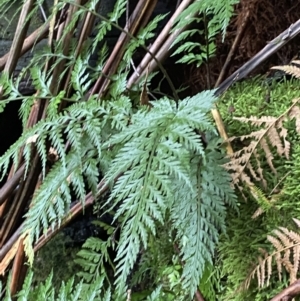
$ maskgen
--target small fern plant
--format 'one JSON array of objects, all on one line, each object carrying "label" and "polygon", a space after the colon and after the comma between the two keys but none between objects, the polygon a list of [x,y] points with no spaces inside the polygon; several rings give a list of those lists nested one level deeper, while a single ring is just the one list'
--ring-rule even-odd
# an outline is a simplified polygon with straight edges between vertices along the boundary
[{"label": "small fern plant", "polygon": [[[243,188],[242,184],[246,184],[251,191],[253,196],[256,196],[256,199],[261,201],[266,205],[271,203],[264,197],[262,190],[255,186],[255,183],[260,183],[261,189],[267,191],[270,180],[270,173],[274,176],[278,175],[274,162],[278,162],[278,158],[288,160],[290,156],[291,148],[291,143],[288,138],[293,135],[293,132],[300,133],[299,120],[299,99],[294,99],[292,105],[283,113],[279,117],[267,116],[258,117],[252,116],[248,118],[242,117],[233,117],[233,119],[243,123],[248,123],[253,127],[257,127],[257,130],[252,130],[250,134],[243,135],[239,137],[233,136],[229,139],[230,141],[239,140],[243,143],[241,148],[231,155],[231,160],[225,164],[225,168],[232,171],[233,184],[242,192]],[[295,125],[292,131],[288,131],[287,122],[293,119]]]},{"label": "small fern plant", "polygon": [[[83,285],[83,281],[79,282],[80,283],[74,281],[74,277],[68,280],[66,283],[62,282],[61,287],[56,291],[52,284],[53,272],[48,276],[44,283],[40,283],[38,286],[33,288],[32,282],[33,280],[33,272],[30,270],[26,277],[22,288],[16,296],[11,296],[9,292],[9,286],[6,287],[6,292],[4,296],[2,296],[1,300],[6,301],[10,301],[15,300],[19,301],[24,300],[29,300],[44,301],[42,300],[53,301],[57,300],[66,301],[83,301],[87,300],[94,301],[112,301],[111,296],[108,291],[107,293],[101,295],[103,296],[100,300],[99,296],[102,290],[104,277],[98,277],[87,289],[84,289]],[[0,282],[0,289],[2,292],[2,286]]]},{"label": "small fern plant", "polygon": [[[230,0],[214,2],[212,6],[212,2],[208,0],[203,1],[199,0],[196,0],[186,8],[182,14],[177,18],[173,31],[185,28],[174,41],[173,46],[177,45],[177,49],[173,53],[173,55],[180,54],[184,54],[178,61],[178,62],[187,64],[196,63],[198,68],[203,63],[208,61],[209,58],[213,56],[216,50],[215,40],[217,35],[221,33],[224,39],[226,31],[234,10],[234,5],[239,3],[239,0]],[[201,39],[201,42],[191,41],[186,39],[194,37]],[[198,23],[198,26],[193,28],[186,28],[188,25]],[[201,25],[204,29],[198,29]]]},{"label": "small fern plant", "polygon": [[194,130],[205,131],[213,136],[214,128],[206,114],[213,102],[212,90],[181,101],[178,105],[166,99],[154,102],[151,111],[145,110],[135,113],[128,130],[116,135],[110,140],[109,144],[123,144],[106,175],[108,181],[112,182],[120,174],[106,205],[113,203],[112,209],[117,206],[115,218],[121,218],[121,233],[116,260],[120,262],[117,266],[118,277],[116,281],[117,286],[120,290],[134,264],[141,246],[146,249],[149,234],[156,235],[156,223],[164,223],[168,211],[173,222],[173,227],[178,233],[177,239],[185,262],[183,273],[183,287],[194,292],[206,262],[212,262],[212,256],[215,244],[218,240],[218,231],[225,230],[225,203],[235,206],[235,198],[229,184],[230,180],[225,170],[221,167],[223,155],[218,151],[218,145],[213,138],[205,149],[199,135]]}]

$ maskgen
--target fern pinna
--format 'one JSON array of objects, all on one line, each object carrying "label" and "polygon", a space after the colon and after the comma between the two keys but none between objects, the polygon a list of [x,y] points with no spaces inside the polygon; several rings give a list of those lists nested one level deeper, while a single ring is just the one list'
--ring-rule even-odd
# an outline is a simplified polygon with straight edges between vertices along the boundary
[{"label": "fern pinna", "polygon": [[[239,0],[230,0],[215,2],[212,6],[212,2],[208,0],[196,0],[188,6],[188,8],[177,19],[173,30],[185,28],[188,25],[194,22],[198,23],[203,22],[205,29],[203,30],[192,28],[187,28],[177,36],[172,46],[180,44],[172,55],[186,53],[177,62],[190,64],[191,63],[196,63],[198,67],[214,55],[216,50],[215,39],[218,33],[222,33],[224,39],[226,30],[234,11],[234,5],[240,2]],[[205,43],[203,43],[187,40],[189,41],[181,42],[191,37],[198,35],[205,39]]]}]

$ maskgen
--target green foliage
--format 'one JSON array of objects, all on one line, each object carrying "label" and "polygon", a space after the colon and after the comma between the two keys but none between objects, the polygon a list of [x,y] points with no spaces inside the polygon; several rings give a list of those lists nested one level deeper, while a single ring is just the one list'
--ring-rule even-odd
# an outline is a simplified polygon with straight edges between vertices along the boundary
[{"label": "green foliage", "polygon": [[223,293],[225,288],[224,281],[220,281],[222,278],[221,271],[222,273],[221,269],[218,264],[214,265],[206,265],[199,287],[202,294],[205,300],[219,300],[219,297],[221,297]]},{"label": "green foliage", "polygon": [[[154,102],[151,111],[142,110],[133,115],[131,124],[127,130],[116,135],[109,140],[109,144],[123,144],[107,174],[107,180],[112,181],[119,176],[108,201],[118,206],[114,219],[121,218],[121,233],[117,255],[117,289],[121,291],[128,275],[138,255],[141,245],[147,249],[149,230],[154,236],[156,232],[156,222],[164,223],[166,211],[173,208],[171,217],[178,234],[182,255],[186,263],[183,273],[183,287],[193,293],[202,274],[206,261],[210,261],[219,230],[223,228],[225,213],[224,200],[234,204],[234,197],[228,184],[230,180],[225,171],[217,167],[223,162],[219,161],[221,154],[216,151],[216,145],[212,143],[204,152],[203,144],[194,129],[213,133],[214,129],[206,115],[207,111],[211,108],[213,99],[213,91],[201,93],[192,98],[185,99],[177,105],[167,99]],[[197,169],[201,162],[201,170]],[[182,202],[184,194],[186,202]]]},{"label": "green foliage", "polygon": [[[221,166],[224,162],[222,154],[216,150],[217,143],[213,141],[206,147],[206,153],[205,160],[198,159],[191,160],[192,164],[191,173],[191,182],[195,190],[190,190],[185,183],[179,184],[176,188],[176,195],[172,217],[175,222],[180,241],[182,257],[185,262],[183,273],[183,286],[191,289],[196,286],[203,273],[207,263],[213,264],[213,257],[215,246],[219,238],[219,233],[225,231],[225,204],[235,207],[234,199],[231,188],[224,183],[230,183],[230,177]],[[182,202],[183,199],[191,199],[188,203]]]},{"label": "green foliage", "polygon": [[[297,180],[299,179],[300,169],[300,149],[299,145],[296,145],[294,151],[291,161],[287,166],[290,170],[284,183],[285,183],[283,191],[283,195],[282,198],[289,198],[290,202],[292,201],[292,205],[294,210],[295,215],[294,217],[298,219],[299,217],[299,197],[298,199],[299,193],[299,185]],[[287,204],[283,205],[284,206],[289,205]]]},{"label": "green foliage", "polygon": [[[96,37],[89,43],[79,56],[75,58],[76,40],[70,47],[70,55],[63,55],[61,41],[54,45],[54,53],[47,47],[33,60],[27,69],[39,94],[35,96],[25,97],[19,94],[16,84],[5,76],[1,77],[6,99],[0,109],[5,109],[5,104],[16,99],[22,99],[20,114],[24,127],[35,102],[47,100],[49,104],[44,119],[23,132],[22,136],[0,158],[1,180],[6,174],[12,162],[16,168],[21,157],[25,165],[25,178],[32,171],[34,159],[32,154],[36,151],[42,167],[41,184],[30,201],[29,208],[26,214],[23,231],[27,236],[25,248],[28,253],[32,252],[31,247],[48,228],[61,223],[68,214],[72,202],[76,199],[84,204],[86,194],[90,191],[98,198],[98,184],[102,177],[110,184],[110,191],[106,200],[101,203],[101,212],[106,211],[114,215],[114,226],[104,226],[109,231],[107,240],[94,237],[88,239],[79,253],[76,261],[83,270],[76,275],[81,279],[79,283],[73,278],[63,283],[58,291],[54,288],[51,274],[43,284],[33,287],[32,272],[29,273],[18,296],[19,300],[122,300],[128,297],[130,287],[142,285],[139,292],[132,291],[132,300],[191,300],[203,278],[214,263],[215,250],[221,233],[225,233],[226,228],[225,219],[228,206],[235,210],[237,201],[230,184],[230,176],[222,166],[227,161],[209,114],[215,103],[214,91],[206,91],[179,101],[165,97],[152,102],[150,107],[135,106],[126,87],[132,57],[138,47],[145,47],[145,42],[154,35],[154,29],[164,16],[159,16],[153,20],[128,44],[122,61],[116,73],[111,77],[108,92],[101,100],[95,95],[86,97],[94,78],[91,69],[99,76],[100,66],[93,69],[89,66],[89,59],[109,30],[113,27],[125,10],[127,1],[118,0],[112,13],[98,24]],[[207,38],[210,42],[217,32],[224,31],[235,0],[220,6],[196,1],[198,11],[216,15],[208,22]],[[67,67],[73,66],[70,83],[76,92],[66,99],[67,92],[51,89],[53,67],[63,60]],[[73,21],[63,32],[64,37],[87,10],[94,12],[96,1],[89,1],[85,8],[79,6]],[[100,67],[106,59],[107,47],[101,49]],[[54,163],[49,161],[49,145],[57,157]],[[51,58],[56,60],[46,73],[44,66]],[[66,68],[56,80],[58,87],[68,69]],[[196,7],[192,5],[183,15],[183,21]],[[71,104],[59,113],[59,107],[64,102]],[[211,43],[206,59],[215,48]],[[177,29],[186,24],[178,22]],[[110,253],[116,251],[115,259]],[[196,57],[197,64],[202,60]],[[8,294],[5,301],[11,298]]]},{"label": "green foliage", "polygon": [[[190,64],[191,63],[196,63],[198,67],[204,62],[207,62],[210,57],[212,57],[216,50],[215,39],[218,34],[222,33],[224,39],[227,27],[232,16],[233,15],[234,5],[240,2],[239,0],[229,0],[213,2],[206,0],[204,1],[198,0],[190,4],[176,20],[176,24],[173,30],[179,30],[188,25],[198,23],[198,27],[197,29],[193,28],[186,29],[179,34],[172,46],[182,43],[173,54],[185,54],[177,62]],[[188,38],[197,37],[198,34],[198,39],[204,36],[204,42],[188,41],[181,43]],[[199,27],[203,27],[202,31]]]},{"label": "green foliage", "polygon": [[[22,148],[25,160],[26,172],[30,166],[31,160],[30,155],[32,144],[36,145],[41,160],[44,173],[47,165],[47,152],[45,142],[49,140],[57,152],[60,159],[52,168],[35,196],[31,210],[27,213],[27,219],[25,225],[25,230],[31,229],[32,233],[36,238],[40,235],[40,231],[46,229],[52,224],[56,222],[60,222],[67,212],[71,202],[71,187],[74,189],[76,197],[82,202],[86,194],[86,190],[90,189],[96,194],[98,179],[99,181],[99,164],[102,160],[102,129],[109,123],[120,128],[127,122],[126,116],[130,111],[130,104],[128,98],[121,96],[118,103],[106,103],[101,106],[100,102],[95,99],[91,99],[87,102],[75,104],[62,113],[53,118],[41,121],[33,127],[23,133],[19,140],[14,144],[10,148],[0,159],[0,166],[3,168],[2,177],[5,175],[11,159],[17,164],[19,152]],[[68,140],[72,148],[69,153],[65,154],[65,144]],[[85,186],[84,177],[87,178],[88,187]],[[120,113],[122,113],[122,118],[118,118]]]},{"label": "green foliage", "polygon": [[239,216],[233,211],[229,211],[228,216],[228,226],[226,235],[222,235],[220,243],[218,247],[218,252],[220,257],[218,261],[221,272],[219,281],[221,282],[224,277],[226,280],[225,284],[226,290],[220,292],[226,299],[226,296],[231,297],[231,300],[245,300],[243,294],[242,296],[237,293],[239,290],[240,286],[247,277],[249,269],[258,255],[258,248],[266,246],[266,234],[265,226],[261,218],[253,220],[251,216],[257,207],[254,203],[242,203],[239,208]]},{"label": "green foliage", "polygon": [[99,41],[103,41],[108,32],[111,31],[114,26],[118,21],[119,19],[123,14],[126,10],[126,5],[127,5],[126,1],[122,0],[117,0],[115,4],[114,9],[111,13],[108,14],[109,21],[107,23],[104,19],[104,17],[97,14],[95,12],[94,8],[96,4],[96,1],[91,1],[91,6],[88,7],[88,10],[95,13],[95,14],[103,20],[103,22],[100,22],[96,29],[97,34],[94,40],[93,39],[93,44],[92,51],[95,51],[98,45]]},{"label": "green foliage", "polygon": [[99,276],[103,276],[109,281],[110,279],[106,271],[108,269],[103,265],[107,262],[114,271],[114,266],[109,254],[108,249],[112,247],[112,238],[107,241],[102,240],[94,237],[90,237],[84,244],[82,248],[78,254],[78,258],[74,261],[82,267],[83,271],[78,273],[78,276],[83,279],[88,283],[93,283]]},{"label": "green foliage", "polygon": [[218,107],[222,117],[227,126],[229,137],[234,136],[245,135],[252,131],[254,127],[247,123],[242,123],[232,118],[235,117],[247,117],[254,116],[258,117],[267,116],[279,116],[286,111],[288,107],[292,104],[292,99],[299,97],[299,88],[300,84],[298,80],[293,79],[289,80],[284,79],[280,82],[272,81],[270,83],[262,77],[256,77],[237,83],[223,95],[218,103]]},{"label": "green foliage", "polygon": [[[295,129],[295,122],[288,120],[285,126],[288,130],[292,156],[288,161],[282,158],[274,158],[278,173],[276,178],[264,163],[264,157],[260,156],[261,166],[266,174],[267,184],[266,189],[260,188],[253,188],[257,196],[255,200],[249,193],[245,193],[246,201],[240,201],[240,215],[236,216],[235,212],[230,211],[227,217],[227,235],[222,235],[218,249],[219,258],[218,263],[221,273],[218,280],[225,283],[226,291],[221,294],[231,300],[266,300],[270,299],[288,285],[288,275],[284,273],[282,281],[273,273],[270,286],[258,289],[256,281],[252,281],[247,292],[243,288],[243,284],[252,268],[258,264],[258,256],[262,255],[259,250],[264,249],[270,252],[271,246],[267,239],[267,235],[271,234],[274,229],[280,227],[291,227],[291,221],[293,217],[298,217],[298,186],[297,181],[298,177],[299,137]],[[218,105],[222,115],[226,123],[229,136],[245,135],[257,129],[251,123],[241,123],[233,117],[268,116],[278,117],[290,107],[293,99],[299,97],[299,81],[284,79],[280,82],[272,81],[267,83],[263,78],[254,78],[237,84],[225,93]],[[240,149],[250,141],[245,140],[241,143],[234,144],[235,150]],[[256,214],[260,211],[260,215]]]},{"label": "green foliage", "polygon": [[83,289],[83,282],[74,283],[74,278],[69,279],[66,283],[62,282],[60,289],[56,291],[52,284],[53,278],[53,273],[50,273],[46,281],[33,288],[32,289],[33,272],[30,270],[26,277],[21,291],[17,294],[16,299],[12,299],[9,293],[9,288],[6,289],[6,294],[2,300],[5,301],[10,301],[15,300],[20,301],[24,300],[33,301],[43,301],[45,300],[50,301],[54,301],[58,300],[63,301],[82,301],[86,300],[93,301],[109,301],[111,300],[109,295],[104,295],[104,298],[99,298],[102,288],[103,278],[99,277],[93,283],[89,285],[88,289]]}]

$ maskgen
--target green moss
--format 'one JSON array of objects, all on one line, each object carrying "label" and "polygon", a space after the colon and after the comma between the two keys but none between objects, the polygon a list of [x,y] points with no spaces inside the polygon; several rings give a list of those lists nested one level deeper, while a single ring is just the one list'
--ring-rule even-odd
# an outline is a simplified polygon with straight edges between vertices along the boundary
[{"label": "green moss", "polygon": [[[225,124],[229,137],[246,135],[260,128],[249,123],[243,123],[233,118],[238,117],[249,117],[254,116],[258,118],[264,116],[271,116],[278,117],[286,111],[292,104],[293,99],[300,97],[300,81],[295,79],[287,80],[284,77],[281,82],[275,82],[267,83],[266,79],[262,77],[256,77],[236,84],[221,97],[218,103],[218,107]],[[258,148],[258,152],[261,162],[261,167],[268,184],[267,188],[263,187],[261,181],[255,184],[266,193],[270,193],[287,171],[286,164],[286,158],[278,155],[276,150],[270,144],[270,148],[274,156],[273,163],[277,171],[277,176],[272,172],[265,158],[265,153]],[[285,126],[288,130],[288,141],[291,142],[293,152],[293,145],[299,144],[299,136],[295,130],[295,121],[286,121]],[[238,140],[233,140],[233,146],[236,151],[249,144],[250,140],[248,139],[242,141]],[[251,165],[256,166],[256,160],[251,158]]]},{"label": "green moss", "polygon": [[237,83],[222,96],[217,104],[228,131],[229,136],[238,136],[248,133],[254,128],[250,125],[233,120],[234,117],[247,117],[254,116],[258,117],[265,116],[279,116],[287,110],[292,104],[292,99],[300,97],[300,81],[294,79],[288,80],[284,79],[280,82],[275,81],[268,83],[264,77],[254,77],[254,78]]},{"label": "green moss", "polygon": [[[276,156],[276,151],[272,149],[274,156],[274,164],[279,175],[275,176],[266,163],[265,154],[261,152],[261,163],[268,186],[263,192],[267,197],[276,185],[278,194],[282,193],[270,207],[265,207],[265,212],[256,219],[251,218],[253,214],[262,204],[252,198],[250,192],[244,191],[247,201],[246,203],[240,196],[240,213],[238,217],[235,211],[229,211],[228,218],[227,236],[222,235],[218,251],[220,259],[220,267],[222,271],[226,289],[226,296],[232,296],[227,300],[253,300],[258,301],[271,299],[288,284],[288,275],[284,272],[285,278],[281,283],[277,277],[276,266],[274,266],[270,286],[259,290],[257,286],[257,281],[253,280],[248,291],[237,294],[236,291],[247,276],[252,267],[258,263],[259,247],[272,252],[273,247],[267,240],[267,235],[279,226],[291,229],[294,225],[292,221],[292,217],[298,217],[295,208],[299,208],[298,193],[293,193],[298,190],[299,168],[299,135],[295,132],[295,121],[286,121],[285,126],[288,130],[288,139],[291,143],[291,158],[289,163],[286,158]],[[234,117],[267,116],[280,117],[292,104],[293,99],[300,97],[300,81],[283,79],[281,83],[273,81],[269,85],[263,77],[256,77],[236,84],[219,99],[218,107],[226,125],[229,137],[248,134],[260,128],[235,120]],[[233,145],[236,152],[250,141],[242,141]],[[259,187],[260,183],[254,183]],[[256,162],[251,162],[254,166]]]}]

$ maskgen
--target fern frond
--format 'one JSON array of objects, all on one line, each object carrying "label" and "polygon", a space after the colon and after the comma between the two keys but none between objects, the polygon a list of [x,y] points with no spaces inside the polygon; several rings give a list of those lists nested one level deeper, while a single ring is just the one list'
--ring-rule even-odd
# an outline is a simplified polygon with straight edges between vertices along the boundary
[{"label": "fern frond", "polygon": [[99,173],[95,172],[98,164],[96,159],[92,158],[96,156],[91,151],[91,145],[88,144],[88,140],[85,140],[85,147],[82,147],[82,152],[80,156],[90,154],[85,160],[77,156],[76,152],[71,152],[66,156],[64,168],[59,161],[54,165],[34,197],[31,208],[26,215],[26,219],[23,231],[30,230],[34,238],[33,240],[38,239],[39,236],[42,230],[46,230],[49,226],[61,221],[68,211],[72,200],[71,193],[71,188],[73,188],[76,196],[79,200],[83,201],[85,197],[87,188],[85,187],[84,180],[84,176],[88,178],[94,192],[98,182]]},{"label": "fern frond", "polygon": [[98,238],[90,237],[84,244],[82,248],[77,255],[77,259],[74,261],[81,266],[83,270],[78,273],[78,276],[85,280],[86,283],[93,283],[98,277],[102,276],[108,281],[110,280],[107,274],[106,269],[104,265],[105,262],[109,263],[111,269],[113,270],[115,269],[110,257],[108,250],[112,245],[110,239],[104,241]]},{"label": "fern frond", "polygon": [[284,71],[284,72],[293,76],[299,79],[300,77],[300,70],[299,66],[291,65],[287,65],[283,66],[275,66],[270,69],[272,69]]},{"label": "fern frond", "polygon": [[230,177],[221,166],[224,161],[221,154],[213,149],[214,142],[208,146],[206,153],[206,162],[195,158],[192,161],[191,178],[194,189],[190,190],[186,185],[179,185],[174,187],[176,197],[171,214],[175,227],[178,232],[178,239],[180,243],[182,259],[186,262],[185,263],[182,275],[183,279],[183,287],[192,292],[197,285],[207,263],[212,264],[212,256],[215,245],[218,241],[219,233],[225,230],[225,202],[232,206],[234,197],[229,186],[223,184],[230,182]]},{"label": "fern frond", "polygon": [[[290,151],[290,142],[287,140],[288,136],[288,131],[283,123],[289,119],[295,119],[297,133],[300,128],[299,125],[300,119],[298,114],[299,112],[299,99],[295,99],[290,107],[281,115],[278,118],[270,116],[264,116],[260,118],[252,116],[249,118],[242,117],[234,119],[244,123],[249,123],[254,126],[262,127],[263,128],[252,132],[250,134],[239,137],[231,137],[230,140],[240,139],[241,141],[251,139],[249,144],[231,155],[231,160],[225,166],[225,168],[232,171],[233,183],[236,184],[240,181],[244,182],[252,186],[254,185],[253,181],[262,181],[262,183],[267,183],[263,175],[262,165],[260,161],[261,155],[258,155],[258,150],[262,151],[266,159],[267,164],[275,175],[278,173],[273,163],[274,158],[273,149],[274,147],[278,156],[289,159]],[[254,169],[253,163],[250,161],[253,156],[256,161],[256,169]],[[246,173],[248,175],[242,175]]]},{"label": "fern frond", "polygon": [[31,163],[30,152],[30,148],[32,144],[36,145],[40,156],[44,175],[47,161],[47,151],[45,147],[45,141],[49,141],[51,145],[55,148],[66,170],[66,154],[65,145],[68,140],[71,146],[78,154],[78,160],[81,156],[82,140],[89,136],[90,141],[97,151],[97,155],[100,160],[102,152],[102,130],[107,124],[118,125],[118,128],[123,127],[127,124],[131,110],[131,105],[128,98],[124,97],[119,100],[118,104],[112,104],[106,103],[102,104],[94,98],[91,98],[89,102],[79,103],[74,104],[67,109],[62,113],[54,117],[39,122],[31,128],[25,131],[22,135],[6,152],[0,159],[0,169],[3,177],[7,171],[11,158],[17,167],[19,151],[23,149],[23,155],[26,155],[25,160],[26,169],[27,171]]},{"label": "fern frond", "polygon": [[235,4],[240,2],[237,0],[228,0],[216,3],[217,2],[212,3],[211,1],[206,0],[204,1],[195,1],[184,10],[177,19],[173,30],[184,28],[193,22],[198,23],[205,20],[204,16],[209,16],[208,24],[205,24],[207,32],[206,41],[207,45],[203,45],[199,43],[189,41],[182,43],[186,38],[198,34],[202,36],[206,32],[203,30],[187,29],[179,34],[172,45],[172,47],[180,43],[181,44],[172,55],[184,53],[184,56],[177,62],[184,63],[188,63],[196,62],[199,67],[204,61],[209,59],[215,52],[216,48],[214,41],[217,34],[221,32],[224,38],[229,21],[232,16]]},{"label": "fern frond", "polygon": [[[104,21],[104,18],[99,15],[95,13],[95,11],[94,7],[89,7],[89,10],[94,13],[99,17],[100,17],[101,21],[96,27],[97,36],[93,39],[92,49],[92,53],[93,52],[97,49],[98,43],[102,41],[109,31],[111,31],[113,27],[111,23],[116,23],[126,10],[126,5],[127,5],[126,1],[121,0],[117,0],[114,7],[113,11],[108,14],[108,19]],[[94,4],[94,1],[89,2]]]},{"label": "fern frond", "polygon": [[258,287],[268,286],[272,272],[273,268],[273,262],[277,263],[276,264],[279,279],[281,279],[282,272],[283,266],[290,277],[290,283],[292,283],[296,280],[296,276],[299,269],[300,247],[300,235],[293,231],[283,227],[279,227],[279,228],[273,231],[273,235],[268,235],[267,238],[272,245],[277,250],[270,254],[265,250],[260,250],[264,254],[264,258],[259,257],[258,259],[259,263],[251,272],[247,278],[244,283],[244,288],[248,288],[250,284],[252,278],[256,277],[258,281]]},{"label": "fern frond", "polygon": [[[63,282],[58,290],[55,289],[52,282],[53,277],[53,273],[51,272],[45,281],[46,282],[40,283],[34,287],[32,283],[33,277],[33,272],[30,270],[26,276],[23,285],[21,289],[14,298],[14,300],[22,301],[20,300],[29,301],[29,300],[42,301],[46,300],[53,301],[57,300],[66,301],[88,301],[100,300],[98,295],[103,295],[105,301],[111,301],[111,295],[109,289],[104,292],[103,285],[103,277],[98,277],[93,283],[88,285],[82,281],[75,283],[74,278],[70,278],[67,282]],[[6,294],[2,300],[5,301],[11,301],[10,290],[6,289]],[[0,289],[1,287],[1,281],[0,283]],[[8,280],[8,284],[10,283]]]},{"label": "fern frond", "polygon": [[[187,266],[184,272],[185,288],[191,291],[195,288],[203,270],[205,261],[209,261],[210,256],[215,244],[206,232],[210,227],[215,241],[218,233],[216,229],[223,228],[223,219],[219,216],[224,209],[223,200],[230,202],[234,197],[228,184],[229,178],[225,176],[226,172],[217,163],[222,154],[214,152],[217,146],[212,144],[205,151],[199,135],[195,134],[195,129],[211,132],[215,131],[207,115],[214,100],[212,91],[207,91],[179,102],[178,106],[172,101],[165,99],[151,103],[153,107],[149,110],[142,109],[132,116],[131,125],[124,131],[112,137],[109,141],[109,145],[122,145],[106,176],[107,180],[111,182],[121,173],[106,204],[112,208],[116,207],[117,211],[114,218],[121,221],[121,234],[117,252],[116,281],[117,291],[124,291],[124,287],[127,277],[135,262],[141,247],[147,248],[149,236],[148,232],[156,236],[156,222],[163,223],[167,209],[171,209],[175,200],[183,206],[191,209],[185,217],[176,216],[177,220],[184,219],[184,223],[190,223],[190,233],[198,233],[196,243],[195,236],[189,245],[183,245],[183,256]],[[191,160],[196,157],[200,158],[205,168],[198,180],[197,185],[191,184]],[[178,195],[172,184],[173,182],[180,183],[185,189],[185,197]],[[191,210],[199,198],[203,203],[200,211]],[[177,230],[182,228],[174,221]],[[220,196],[220,204],[214,200]],[[188,246],[194,250],[193,252],[187,251]],[[198,189],[203,192],[196,197]],[[199,262],[196,268],[194,262]],[[224,177],[219,176],[223,171]],[[214,172],[219,173],[216,178]],[[216,184],[217,178],[221,181]],[[191,220],[190,214],[194,215]],[[187,198],[187,194],[192,197]],[[216,206],[216,210],[211,210]]]},{"label": "fern frond", "polygon": [[[77,56],[78,39],[73,39],[69,46],[70,54],[65,54],[63,41],[87,11],[94,13],[98,0],[87,1],[85,9],[74,2],[73,16],[57,42],[45,50],[42,56],[33,60],[29,69],[37,94],[24,100],[20,110],[24,128],[30,112],[39,100],[47,102],[47,108],[44,115],[45,119],[25,131],[15,144],[0,158],[0,171],[3,179],[12,161],[16,167],[22,161],[25,165],[25,177],[30,169],[33,155],[39,157],[42,168],[41,184],[29,201],[23,229],[25,251],[29,254],[29,261],[33,260],[33,244],[46,229],[62,222],[69,210],[74,197],[84,203],[86,193],[91,190],[96,195],[100,172],[113,187],[105,206],[116,210],[114,217],[121,229],[119,241],[90,238],[79,253],[77,262],[84,268],[80,275],[84,280],[76,285],[73,278],[62,284],[58,292],[53,288],[52,275],[36,288],[32,288],[32,275],[28,277],[19,295],[20,299],[45,300],[102,300],[108,301],[113,299],[108,276],[103,263],[108,260],[114,273],[116,300],[125,293],[125,289],[140,253],[148,248],[150,240],[157,238],[158,225],[170,225],[170,245],[175,235],[183,265],[176,274],[184,280],[177,282],[185,296],[194,294],[207,264],[212,264],[215,248],[221,232],[225,232],[226,205],[236,207],[236,198],[230,185],[230,177],[221,165],[225,162],[219,141],[215,140],[216,130],[208,115],[215,101],[214,91],[207,91],[192,97],[176,102],[167,98],[153,102],[151,110],[143,108],[132,113],[131,101],[127,95],[126,83],[129,63],[135,50],[153,36],[153,30],[164,16],[158,16],[139,32],[137,38],[129,42],[119,69],[110,79],[111,83],[105,101],[94,96],[84,99],[94,79],[89,74],[89,59],[112,26],[126,10],[128,1],[117,0],[113,11],[107,19],[103,17],[96,31],[96,36],[88,47]],[[186,44],[179,51],[200,51],[195,55],[187,54],[182,61],[194,61],[201,62],[206,59],[215,51],[214,38],[220,30],[224,33],[236,1],[227,0],[226,5],[213,5],[207,1],[196,1],[190,10],[185,12],[186,16],[199,11],[212,16],[208,27],[207,46]],[[70,97],[68,91],[56,91],[60,85],[55,85],[53,81],[62,82],[71,66],[72,72],[67,88],[74,90]],[[165,299],[166,293],[159,287],[147,300]],[[4,95],[11,97],[17,95],[16,88],[8,81]],[[117,243],[116,263],[111,262],[108,249]],[[56,79],[51,72],[63,62],[64,66]],[[75,102],[59,113],[60,104],[66,101]],[[49,164],[50,147],[54,149],[57,159]],[[58,1],[57,7],[53,11],[54,15],[65,3]],[[244,160],[254,176],[255,168]],[[200,20],[197,16],[192,20],[183,19],[187,23]],[[49,68],[40,68],[46,61]],[[102,71],[98,65],[95,72]]]}]

